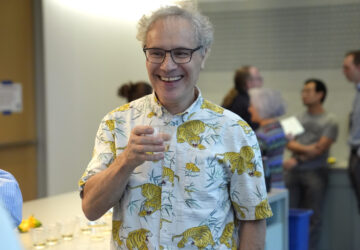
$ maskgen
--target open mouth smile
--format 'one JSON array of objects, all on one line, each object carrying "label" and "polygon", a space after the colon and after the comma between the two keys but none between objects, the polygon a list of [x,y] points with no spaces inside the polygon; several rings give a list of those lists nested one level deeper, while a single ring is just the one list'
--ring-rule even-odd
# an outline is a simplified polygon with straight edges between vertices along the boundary
[{"label": "open mouth smile", "polygon": [[160,80],[164,81],[165,82],[172,82],[177,81],[183,78],[183,76],[178,76],[168,77],[158,76]]}]

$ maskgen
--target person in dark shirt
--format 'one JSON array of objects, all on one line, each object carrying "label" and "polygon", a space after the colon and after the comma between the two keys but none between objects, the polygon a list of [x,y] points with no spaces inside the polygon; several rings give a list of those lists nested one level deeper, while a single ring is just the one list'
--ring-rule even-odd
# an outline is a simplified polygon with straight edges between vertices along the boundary
[{"label": "person in dark shirt", "polygon": [[355,85],[355,98],[353,102],[352,110],[350,116],[350,129],[348,139],[348,143],[350,147],[350,155],[348,163],[348,172],[351,183],[357,199],[358,211],[360,215],[360,50],[355,50],[353,51],[349,51],[345,56],[343,63],[343,72],[348,81]]},{"label": "person in dark shirt", "polygon": [[118,90],[118,96],[126,98],[128,102],[130,102],[144,96],[152,93],[152,88],[150,84],[146,82],[141,81],[135,82],[137,83],[130,82],[123,84]]},{"label": "person in dark shirt", "polygon": [[231,89],[225,97],[222,104],[223,107],[237,114],[247,122],[253,129],[257,129],[259,125],[251,121],[251,115],[248,110],[250,103],[250,98],[248,92],[249,89],[254,88],[258,88],[263,86],[263,80],[257,68],[253,66],[243,66],[236,71],[234,77],[234,88]]}]

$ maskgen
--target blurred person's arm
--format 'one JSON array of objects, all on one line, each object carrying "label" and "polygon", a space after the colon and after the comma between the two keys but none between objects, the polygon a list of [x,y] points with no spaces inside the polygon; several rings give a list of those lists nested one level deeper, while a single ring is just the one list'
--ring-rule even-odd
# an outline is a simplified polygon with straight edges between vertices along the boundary
[{"label": "blurred person's arm", "polygon": [[296,166],[298,163],[298,162],[294,157],[290,157],[290,158],[283,161],[283,167],[285,170],[289,170]]},{"label": "blurred person's arm", "polygon": [[329,149],[334,141],[326,136],[322,136],[319,140],[319,141],[313,144],[309,145],[304,145],[297,142],[293,140],[291,141],[287,144],[287,148],[297,155],[297,157],[291,157],[283,162],[283,165],[284,169],[288,170],[292,168],[303,161],[306,161],[316,157],[323,154],[324,153]]},{"label": "blurred person's arm", "polygon": [[14,230],[14,225],[11,217],[9,212],[4,206],[0,200],[0,223],[1,221],[0,230],[0,235],[1,249],[12,250],[20,250],[24,249],[22,248],[20,240],[17,234]]},{"label": "blurred person's arm", "polygon": [[121,154],[117,156],[113,163],[105,170],[92,176],[86,183],[83,190],[82,208],[84,213],[89,220],[95,220],[99,218],[118,202],[122,196],[124,192],[129,178],[134,169],[146,161],[153,161],[160,160],[165,156],[161,153],[153,154],[148,154],[145,152],[163,152],[165,149],[163,145],[163,140],[159,137],[154,137],[144,136],[144,134],[153,134],[153,129],[148,126],[137,126],[132,131],[127,145],[125,149]]},{"label": "blurred person's arm", "polygon": [[309,145],[304,145],[297,142],[293,140],[288,142],[287,146],[291,151],[300,155],[302,160],[307,160],[313,158],[322,154],[326,152],[331,146],[334,141],[326,136],[322,136],[317,142]]},{"label": "blurred person's arm", "polygon": [[317,143],[315,143],[307,145],[302,144],[294,140],[290,140],[287,144],[287,148],[291,151],[296,154],[308,154],[314,150],[315,150]]},{"label": "blurred person's arm", "polygon": [[263,250],[265,245],[266,229],[266,221],[267,220],[264,219],[260,220],[240,221],[239,240],[239,250]]}]

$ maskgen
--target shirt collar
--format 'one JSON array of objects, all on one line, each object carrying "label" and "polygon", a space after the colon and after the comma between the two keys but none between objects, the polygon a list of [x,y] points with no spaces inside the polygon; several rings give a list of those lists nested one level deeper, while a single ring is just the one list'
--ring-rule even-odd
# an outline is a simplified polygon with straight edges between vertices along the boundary
[{"label": "shirt collar", "polygon": [[[197,94],[197,97],[193,103],[184,111],[175,115],[176,116],[181,116],[183,121],[185,121],[188,119],[189,115],[199,110],[203,102],[203,98],[200,90],[198,87],[194,87],[196,88],[195,90]],[[154,115],[160,118],[162,118],[166,116],[172,116],[160,102],[156,96],[155,92],[153,92],[150,97],[151,99],[150,103],[153,114]]]}]

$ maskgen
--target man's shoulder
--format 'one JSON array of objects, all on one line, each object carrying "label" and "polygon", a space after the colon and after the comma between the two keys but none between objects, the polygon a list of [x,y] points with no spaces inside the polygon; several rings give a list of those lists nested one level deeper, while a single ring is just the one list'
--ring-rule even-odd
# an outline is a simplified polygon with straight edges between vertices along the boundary
[{"label": "man's shoulder", "polygon": [[125,114],[134,110],[138,110],[136,111],[142,110],[144,109],[144,105],[146,105],[150,103],[150,95],[148,95],[140,98],[128,103],[123,104],[119,106],[107,113],[105,117],[107,118],[111,118],[124,115]]},{"label": "man's shoulder", "polygon": [[0,169],[0,188],[3,185],[7,185],[16,184],[17,186],[17,182],[15,178],[11,173],[6,171],[2,169]]},{"label": "man's shoulder", "polygon": [[206,99],[203,99],[200,108],[200,110],[204,111],[209,112],[215,116],[221,119],[239,120],[240,118],[238,115],[227,109],[226,109],[215,103]]},{"label": "man's shoulder", "polygon": [[222,133],[233,133],[238,129],[242,131],[243,130],[247,131],[248,135],[252,130],[248,123],[237,114],[214,103],[204,99],[199,110],[201,111],[191,118],[201,120],[206,123],[212,124],[216,124],[222,128]]},{"label": "man's shoulder", "polygon": [[334,113],[326,112],[325,111],[324,118],[325,122],[331,124],[333,124],[337,126],[338,124],[337,118],[335,114]]}]

